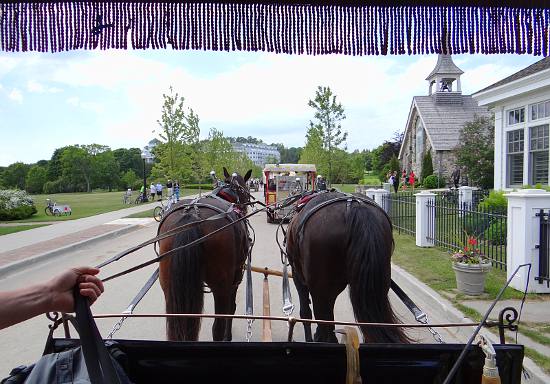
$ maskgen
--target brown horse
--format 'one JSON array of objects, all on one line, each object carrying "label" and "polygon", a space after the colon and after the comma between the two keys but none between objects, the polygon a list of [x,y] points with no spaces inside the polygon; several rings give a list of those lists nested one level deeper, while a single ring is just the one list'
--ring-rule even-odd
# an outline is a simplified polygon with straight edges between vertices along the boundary
[{"label": "brown horse", "polygon": [[[391,281],[391,273],[390,260],[394,246],[391,221],[382,209],[371,200],[364,197],[348,195],[337,192],[324,192],[316,195],[293,217],[289,225],[287,236],[287,252],[293,273],[293,279],[299,295],[301,317],[311,319],[312,315],[309,298],[311,294],[315,316],[317,320],[334,320],[334,306],[337,296],[349,285],[349,291],[355,317],[357,322],[381,322],[394,323],[398,322],[389,302],[388,293]],[[365,342],[410,342],[401,328],[361,327]],[[319,325],[315,333],[314,341],[327,342],[337,342],[333,325]],[[306,341],[312,341],[311,325],[304,324]]]},{"label": "brown horse", "polygon": [[[205,285],[209,287],[213,295],[216,314],[234,314],[236,309],[236,293],[243,276],[243,269],[250,247],[250,242],[245,222],[241,221],[213,235],[200,244],[180,250],[160,261],[160,283],[164,293],[167,313],[202,313],[204,300]],[[176,235],[160,241],[160,255],[172,249],[185,245],[234,221],[246,213],[246,206],[241,204],[249,201],[250,196],[246,188],[246,181],[250,178],[251,170],[247,172],[244,178],[237,174],[230,176],[224,166],[225,182],[219,184],[212,194],[195,200],[186,200],[175,206],[163,219],[159,225],[158,233],[161,234],[183,225],[209,218],[215,215],[221,215],[219,219],[205,221],[188,227]],[[167,320],[167,339],[177,341],[198,340],[200,328],[200,318],[169,318]],[[212,329],[213,341],[232,341],[232,319],[215,319]]]}]

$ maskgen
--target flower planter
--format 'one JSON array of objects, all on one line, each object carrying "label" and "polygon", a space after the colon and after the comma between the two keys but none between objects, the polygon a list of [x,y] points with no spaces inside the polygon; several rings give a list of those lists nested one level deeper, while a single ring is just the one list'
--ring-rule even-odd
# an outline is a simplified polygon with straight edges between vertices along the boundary
[{"label": "flower planter", "polygon": [[455,272],[457,287],[459,291],[469,295],[481,295],[484,291],[485,280],[487,272],[491,269],[491,262],[486,262],[479,264],[472,264],[456,262],[452,264]]}]

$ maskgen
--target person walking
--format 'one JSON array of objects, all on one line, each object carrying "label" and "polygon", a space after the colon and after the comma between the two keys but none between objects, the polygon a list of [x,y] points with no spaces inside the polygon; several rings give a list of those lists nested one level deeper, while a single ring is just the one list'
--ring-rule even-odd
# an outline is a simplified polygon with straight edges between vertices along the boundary
[{"label": "person walking", "polygon": [[161,182],[157,183],[155,187],[156,187],[156,192],[158,201],[161,201],[162,199],[162,187],[163,189]]},{"label": "person walking", "polygon": [[399,180],[397,175],[397,171],[393,171],[392,177],[393,181],[393,187],[396,194],[398,191],[399,184]]},{"label": "person walking", "polygon": [[150,197],[151,201],[154,201],[156,193],[156,188],[154,183],[152,182],[150,186]]},{"label": "person walking", "polygon": [[173,192],[173,184],[171,180],[172,179],[168,179],[166,186],[167,190],[167,198],[170,198],[172,196]]},{"label": "person walking", "polygon": [[180,193],[180,189],[179,182],[176,180],[174,184],[174,192],[176,200],[177,201],[179,201]]},{"label": "person walking", "polygon": [[409,184],[414,191],[415,179],[415,175],[413,170],[412,169],[409,175]]}]

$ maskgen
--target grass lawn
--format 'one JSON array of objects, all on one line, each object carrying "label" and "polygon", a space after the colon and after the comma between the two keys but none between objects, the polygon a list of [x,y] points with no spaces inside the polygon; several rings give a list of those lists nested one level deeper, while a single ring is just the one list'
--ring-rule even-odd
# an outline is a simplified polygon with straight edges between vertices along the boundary
[{"label": "grass lawn", "polygon": [[[122,199],[124,191],[119,191],[115,192],[70,193],[34,195],[32,196],[38,212],[30,218],[22,220],[9,221],[12,222],[40,222],[49,221],[53,222],[78,219],[130,207],[134,205],[127,205],[123,204]],[[73,213],[69,216],[48,216],[45,214],[46,200],[48,198],[59,204],[69,204]],[[196,189],[182,189],[180,193],[183,196],[198,193]],[[149,203],[152,211],[155,203]],[[138,196],[134,193],[134,199]]]},{"label": "grass lawn", "polygon": [[30,225],[12,226],[0,227],[0,236],[12,233],[14,233],[27,230],[48,225],[49,224],[39,224],[35,225]]},{"label": "grass lawn", "polygon": [[347,193],[354,193],[355,191],[355,184],[332,184],[332,188],[338,189],[339,191]]}]

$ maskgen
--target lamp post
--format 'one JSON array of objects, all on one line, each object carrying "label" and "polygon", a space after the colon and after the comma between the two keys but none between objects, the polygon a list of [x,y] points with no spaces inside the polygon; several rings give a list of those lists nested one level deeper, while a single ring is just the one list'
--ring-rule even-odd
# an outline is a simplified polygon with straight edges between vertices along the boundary
[{"label": "lamp post", "polygon": [[150,163],[152,161],[153,157],[153,156],[147,148],[144,148],[141,153],[141,157],[143,160],[143,184],[144,188],[143,191],[142,202],[148,202],[147,193],[146,194],[147,189],[146,176],[146,163]]}]

